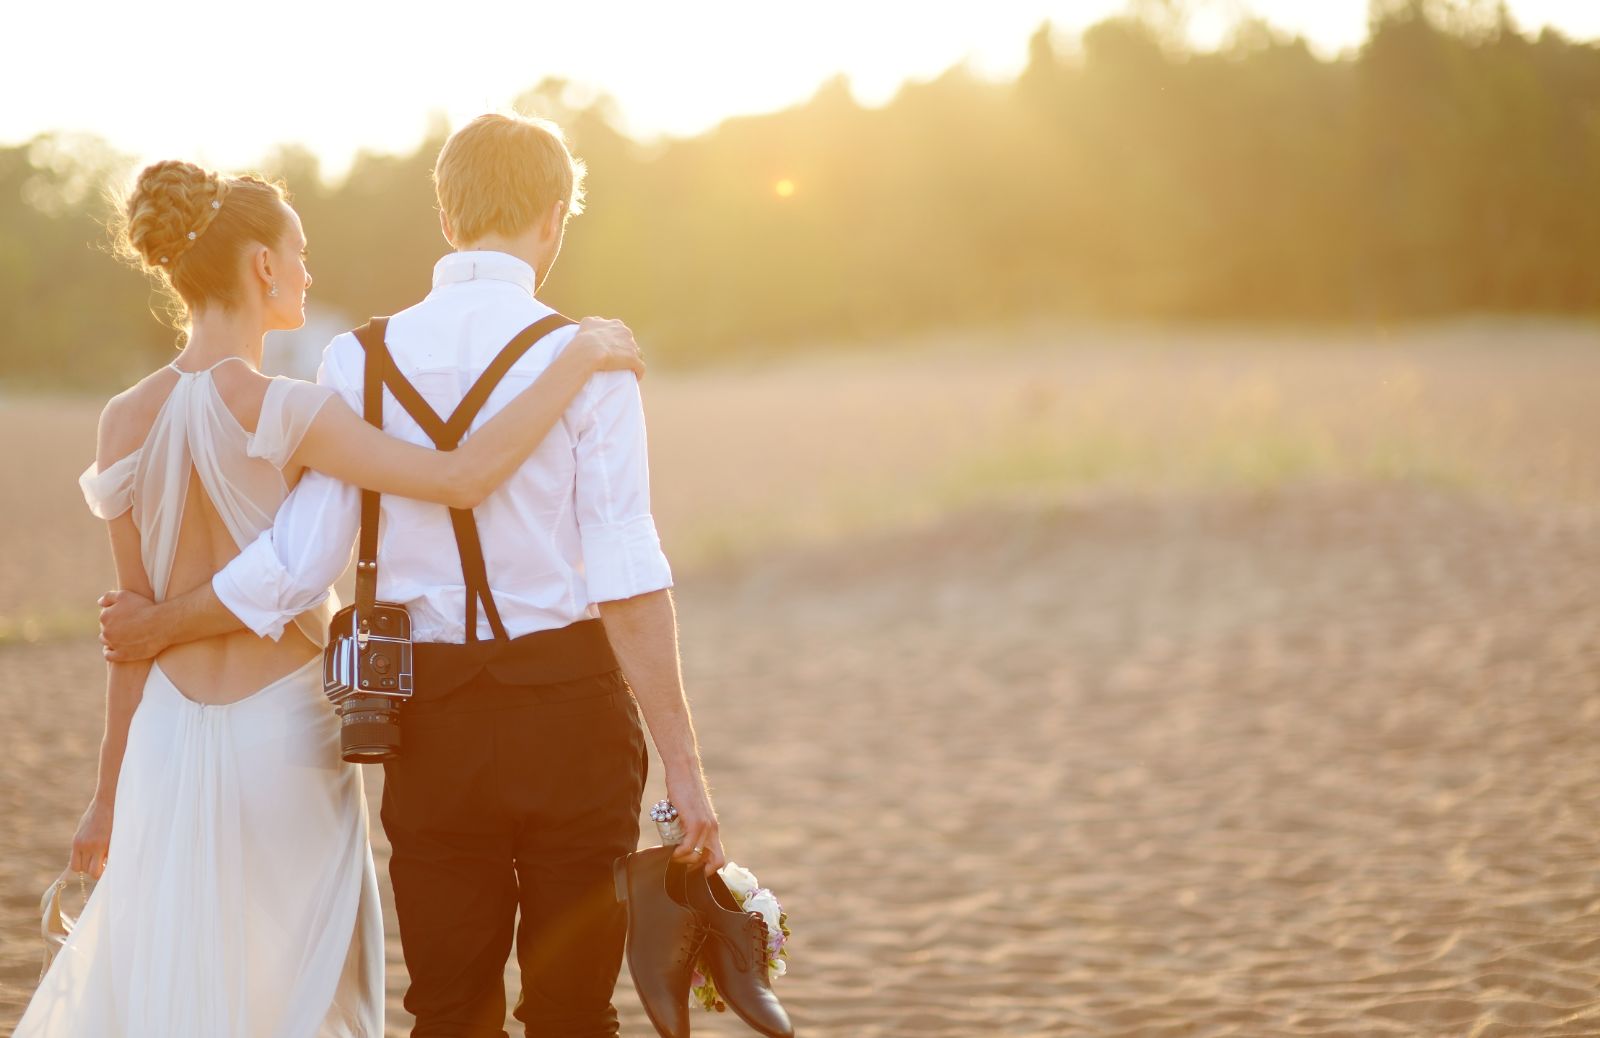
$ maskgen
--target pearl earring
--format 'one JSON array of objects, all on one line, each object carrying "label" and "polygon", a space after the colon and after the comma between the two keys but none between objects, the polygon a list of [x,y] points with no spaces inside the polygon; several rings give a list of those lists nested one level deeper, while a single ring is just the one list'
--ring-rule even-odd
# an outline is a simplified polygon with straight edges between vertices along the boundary
[{"label": "pearl earring", "polygon": [[269,296],[274,298],[279,295],[278,288],[275,281],[270,284]]}]

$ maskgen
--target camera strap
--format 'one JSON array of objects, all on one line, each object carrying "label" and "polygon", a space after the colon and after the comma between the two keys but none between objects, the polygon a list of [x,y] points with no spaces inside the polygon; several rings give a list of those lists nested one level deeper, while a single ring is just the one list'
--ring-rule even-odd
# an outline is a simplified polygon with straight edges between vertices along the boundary
[{"label": "camera strap", "polygon": [[[556,312],[532,324],[507,343],[471,387],[448,419],[442,419],[396,367],[386,345],[387,318],[375,318],[354,333],[366,352],[364,403],[366,421],[382,428],[382,387],[386,387],[441,452],[455,450],[490,396],[518,359],[546,335],[576,322]],[[477,643],[477,610],[480,600],[496,641],[509,641],[490,588],[478,527],[472,509],[449,509],[461,563],[466,594],[466,641]],[[363,573],[371,573],[370,601],[376,598],[376,561],[379,494],[363,491],[360,547],[357,566],[357,613],[361,614]]]},{"label": "camera strap", "polygon": [[[360,492],[360,521],[355,589],[355,614],[359,636],[370,633],[370,618],[376,601],[378,532],[380,509],[380,494],[363,487]],[[387,349],[379,349],[376,354],[368,348],[364,366],[363,416],[368,423],[381,430],[383,426],[383,392],[384,366],[389,359]],[[378,339],[382,341],[387,319],[376,319]],[[358,340],[367,345],[361,334],[369,329],[370,325],[357,332]]]}]

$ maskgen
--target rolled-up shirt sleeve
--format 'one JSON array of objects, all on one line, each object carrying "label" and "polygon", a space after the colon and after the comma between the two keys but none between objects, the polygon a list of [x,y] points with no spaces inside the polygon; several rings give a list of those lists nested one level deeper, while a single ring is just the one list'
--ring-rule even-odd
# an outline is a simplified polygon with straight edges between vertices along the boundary
[{"label": "rolled-up shirt sleeve", "polygon": [[[359,525],[359,488],[309,469],[280,507],[272,525],[213,576],[212,587],[222,604],[256,635],[278,639],[290,619],[321,603],[349,563]],[[358,414],[362,408],[359,393],[342,373],[339,357],[351,348],[340,336],[326,349],[317,382],[333,389]]]},{"label": "rolled-up shirt sleeve", "polygon": [[576,475],[575,502],[589,603],[623,599],[672,586],[672,572],[662,549],[650,506],[646,429],[639,382],[631,371],[611,371],[594,374],[584,393],[591,398],[576,431]]}]

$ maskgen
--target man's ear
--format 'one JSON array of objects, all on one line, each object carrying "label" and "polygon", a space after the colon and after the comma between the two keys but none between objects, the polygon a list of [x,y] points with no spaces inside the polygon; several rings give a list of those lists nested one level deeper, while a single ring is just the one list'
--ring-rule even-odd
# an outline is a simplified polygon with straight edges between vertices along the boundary
[{"label": "man's ear", "polygon": [[565,203],[559,200],[553,204],[541,229],[541,239],[548,241],[559,240],[565,216]]},{"label": "man's ear", "polygon": [[447,214],[443,209],[439,209],[439,218],[441,230],[447,242],[452,248],[456,247],[453,231]]}]

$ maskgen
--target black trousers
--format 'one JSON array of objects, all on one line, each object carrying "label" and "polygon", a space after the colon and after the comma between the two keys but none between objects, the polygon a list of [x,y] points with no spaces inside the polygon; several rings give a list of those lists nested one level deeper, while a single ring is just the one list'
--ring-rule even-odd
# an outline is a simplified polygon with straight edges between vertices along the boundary
[{"label": "black trousers", "polygon": [[636,703],[620,670],[557,684],[513,686],[482,672],[441,699],[408,703],[403,710],[400,758],[386,763],[381,818],[392,847],[390,869],[404,957],[411,981],[403,1005],[416,1019],[412,1038],[483,1038],[506,1035],[503,971],[514,944],[523,986],[513,1014],[529,1036],[616,1036],[619,1020],[611,1000],[623,953],[626,914],[611,892],[611,863],[635,848],[648,755]]}]

